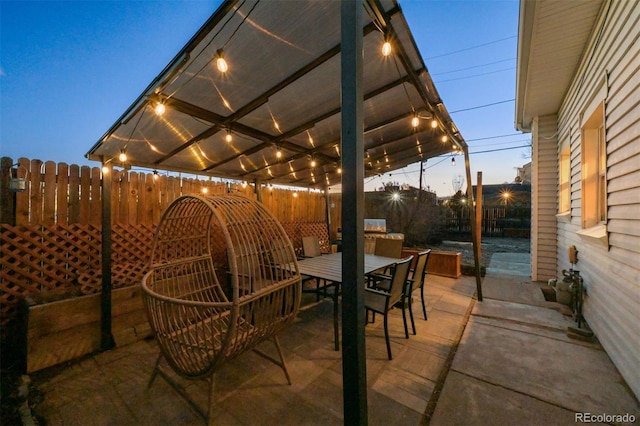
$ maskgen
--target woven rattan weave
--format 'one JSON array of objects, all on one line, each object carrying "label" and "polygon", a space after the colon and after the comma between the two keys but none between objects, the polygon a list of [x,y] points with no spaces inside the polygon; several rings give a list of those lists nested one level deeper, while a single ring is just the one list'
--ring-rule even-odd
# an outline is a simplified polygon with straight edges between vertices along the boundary
[{"label": "woven rattan weave", "polygon": [[[282,367],[289,382],[289,377],[276,335],[296,316],[301,296],[301,282],[293,246],[279,222],[258,202],[243,196],[226,195],[205,197],[195,196],[184,196],[175,200],[165,211],[154,236],[150,268],[143,278],[142,285],[147,315],[161,350],[150,384],[158,372],[176,387],[160,366],[163,357],[175,372],[184,378],[211,378],[211,393],[214,389],[212,375],[223,364],[267,339],[273,339],[280,359],[259,353]],[[215,399],[210,395],[209,418],[211,422],[211,402]]]}]

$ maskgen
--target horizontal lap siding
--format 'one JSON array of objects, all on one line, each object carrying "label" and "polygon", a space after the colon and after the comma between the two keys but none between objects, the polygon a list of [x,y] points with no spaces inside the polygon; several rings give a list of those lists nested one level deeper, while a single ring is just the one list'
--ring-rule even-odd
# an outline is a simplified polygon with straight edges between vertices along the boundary
[{"label": "horizontal lap siding", "polygon": [[[560,135],[569,132],[571,141],[572,207],[569,223],[558,223],[558,274],[569,268],[567,248],[574,244],[579,251],[577,268],[584,278],[587,292],[583,314],[636,396],[640,396],[640,261],[640,113],[640,3],[615,1],[611,5],[598,46],[586,52],[587,64],[577,74],[559,113]],[[607,226],[609,249],[586,241],[576,234],[581,228],[580,116],[608,72],[608,91],[606,103],[607,169]]]}]

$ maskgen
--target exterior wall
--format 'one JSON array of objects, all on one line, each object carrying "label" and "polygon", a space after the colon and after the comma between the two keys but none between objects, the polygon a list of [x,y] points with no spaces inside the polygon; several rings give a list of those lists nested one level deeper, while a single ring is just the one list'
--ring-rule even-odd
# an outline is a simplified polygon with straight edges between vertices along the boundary
[{"label": "exterior wall", "polygon": [[[640,2],[614,1],[606,4],[584,56],[583,60],[558,114],[560,144],[571,143],[571,213],[558,217],[557,274],[570,267],[566,250],[574,244],[579,251],[579,260],[575,267],[583,276],[587,293],[585,297],[584,314],[588,323],[637,397],[640,397],[640,291],[640,113]],[[604,94],[605,98],[605,121],[607,164],[607,206],[606,239],[595,241],[578,234],[582,230],[581,209],[581,129],[584,111]]]},{"label": "exterior wall", "polygon": [[545,281],[556,276],[556,224],[558,177],[558,170],[556,162],[557,150],[557,116],[536,117],[532,125],[532,192],[531,197],[532,207],[531,230],[531,249],[532,281]]}]

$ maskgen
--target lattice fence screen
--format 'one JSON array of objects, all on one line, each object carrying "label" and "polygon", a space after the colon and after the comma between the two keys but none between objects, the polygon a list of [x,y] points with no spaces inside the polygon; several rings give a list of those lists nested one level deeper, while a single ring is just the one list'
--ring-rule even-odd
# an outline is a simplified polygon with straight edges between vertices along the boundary
[{"label": "lattice fence screen", "polygon": [[[91,225],[15,226],[0,223],[0,317],[1,337],[4,341],[6,330],[15,323],[18,302],[22,297],[52,293],[63,298],[98,293],[101,289],[101,231],[99,227]],[[112,229],[112,289],[140,284],[146,270],[150,254],[154,227],[143,225],[114,225]],[[301,236],[315,235],[319,237],[323,249],[328,251],[329,241],[326,222],[290,222],[282,224],[297,252],[302,253]],[[224,264],[227,259],[216,259],[218,264]]]}]

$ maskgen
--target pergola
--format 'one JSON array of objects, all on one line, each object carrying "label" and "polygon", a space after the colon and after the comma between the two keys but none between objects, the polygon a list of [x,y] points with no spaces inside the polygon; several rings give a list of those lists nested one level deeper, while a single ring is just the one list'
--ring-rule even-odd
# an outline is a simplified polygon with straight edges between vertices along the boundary
[{"label": "pergola", "polygon": [[[270,183],[324,189],[342,183],[343,199],[343,253],[351,262],[344,262],[343,282],[363,282],[363,196],[364,178],[389,172],[446,153],[464,154],[468,182],[471,182],[467,145],[453,122],[434,85],[398,3],[394,0],[332,1],[272,1],[226,0],[86,155],[88,159],[100,161],[107,167],[118,165],[180,172],[253,182],[258,193],[262,185]],[[345,423],[366,423],[366,379],[364,349],[364,315],[362,290],[357,286],[343,286],[343,356]],[[103,242],[109,243],[108,197],[103,197]],[[111,262],[103,254],[104,297],[109,297],[109,272],[104,267]]]}]

